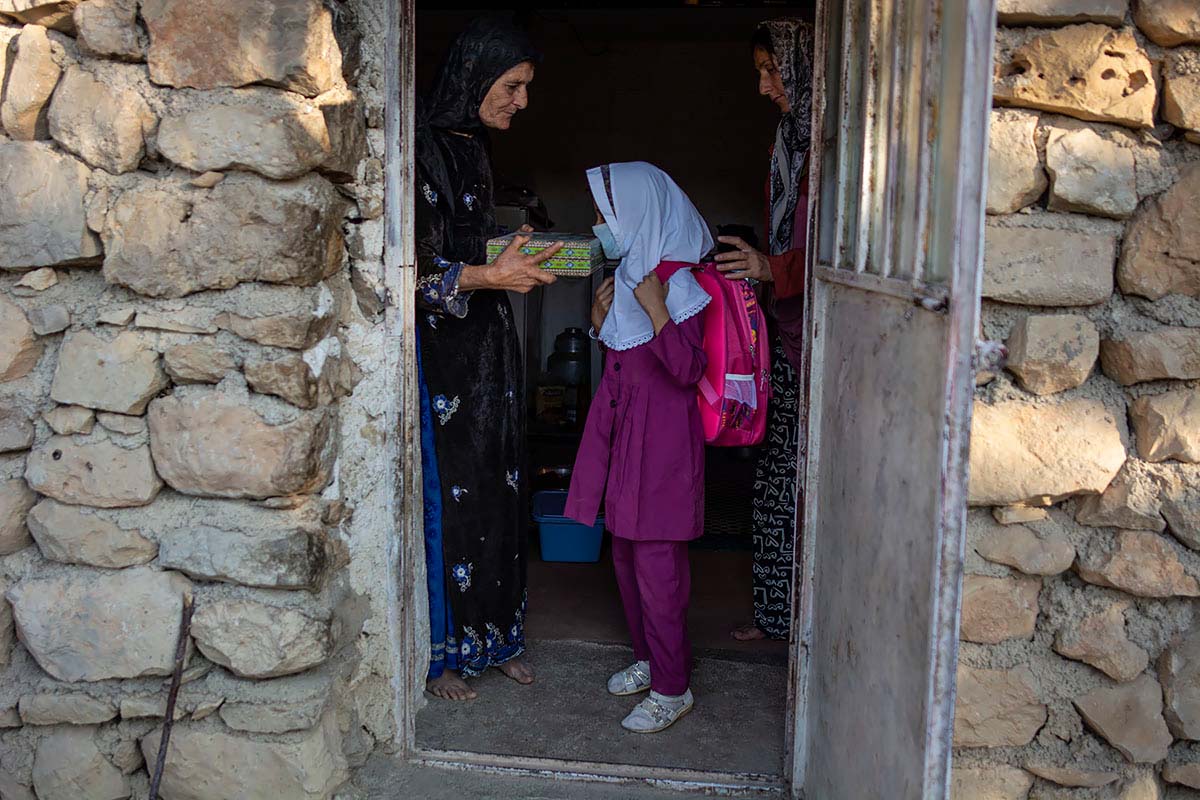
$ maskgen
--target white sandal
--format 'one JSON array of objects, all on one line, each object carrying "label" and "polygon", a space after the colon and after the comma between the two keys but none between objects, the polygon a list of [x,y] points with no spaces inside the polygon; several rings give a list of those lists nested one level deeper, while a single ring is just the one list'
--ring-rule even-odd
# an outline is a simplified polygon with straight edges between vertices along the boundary
[{"label": "white sandal", "polygon": [[662,731],[671,726],[694,707],[694,698],[690,689],[680,697],[671,699],[652,691],[649,697],[640,702],[622,722],[622,728],[637,733],[654,733]]},{"label": "white sandal", "polygon": [[617,672],[609,678],[607,687],[610,694],[618,696],[627,696],[637,694],[651,689],[650,666],[648,661],[638,661],[625,669]]}]

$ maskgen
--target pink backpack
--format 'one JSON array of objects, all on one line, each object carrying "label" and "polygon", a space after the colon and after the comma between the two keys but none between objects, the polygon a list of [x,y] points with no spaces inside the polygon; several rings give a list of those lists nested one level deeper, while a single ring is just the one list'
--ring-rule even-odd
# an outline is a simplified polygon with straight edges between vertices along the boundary
[{"label": "pink backpack", "polygon": [[703,348],[707,357],[707,367],[698,388],[698,399],[706,443],[715,446],[741,447],[759,444],[765,436],[768,403],[770,396],[770,358],[765,314],[751,285],[746,280],[728,280],[711,262],[699,265],[676,262],[663,262],[654,270],[664,284],[680,269],[689,268],[702,288],[713,298],[703,316]]}]

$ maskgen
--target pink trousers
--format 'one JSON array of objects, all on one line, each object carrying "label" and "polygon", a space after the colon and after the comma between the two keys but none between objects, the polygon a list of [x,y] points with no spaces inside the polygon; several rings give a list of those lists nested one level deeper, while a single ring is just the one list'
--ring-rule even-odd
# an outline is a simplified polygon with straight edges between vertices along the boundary
[{"label": "pink trousers", "polygon": [[670,696],[682,695],[690,687],[691,649],[687,631],[687,613],[690,594],[690,568],[687,541],[635,541],[612,536],[612,550],[616,576],[636,659],[649,661],[653,691]]}]

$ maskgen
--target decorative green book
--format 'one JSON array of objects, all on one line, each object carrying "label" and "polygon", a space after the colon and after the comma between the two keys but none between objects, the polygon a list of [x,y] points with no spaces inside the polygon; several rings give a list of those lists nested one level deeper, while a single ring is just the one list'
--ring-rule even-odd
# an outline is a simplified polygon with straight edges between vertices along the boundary
[{"label": "decorative green book", "polygon": [[[593,236],[578,234],[536,232],[522,249],[522,253],[529,255],[537,253],[552,245],[560,242],[564,243],[563,248],[541,265],[543,269],[556,275],[574,277],[587,277],[606,262],[599,239]],[[487,246],[487,262],[492,263],[511,242],[516,233],[489,239]]]}]

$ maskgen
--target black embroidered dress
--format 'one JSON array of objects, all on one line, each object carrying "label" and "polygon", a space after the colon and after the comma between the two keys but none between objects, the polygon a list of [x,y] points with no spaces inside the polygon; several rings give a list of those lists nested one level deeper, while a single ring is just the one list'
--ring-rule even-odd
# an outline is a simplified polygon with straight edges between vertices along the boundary
[{"label": "black embroidered dress", "polygon": [[478,115],[479,106],[496,79],[509,69],[538,57],[521,33],[495,20],[478,20],[453,43],[433,89],[418,113],[416,227],[418,267],[418,330],[422,375],[425,524],[432,638],[430,677],[437,677],[447,667],[470,677],[523,653],[526,588],[526,535],[523,476],[524,405],[522,362],[511,306],[503,290],[458,291],[462,267],[486,263],[486,241],[496,234],[492,174],[486,134]]}]

